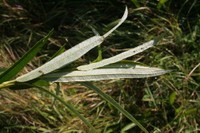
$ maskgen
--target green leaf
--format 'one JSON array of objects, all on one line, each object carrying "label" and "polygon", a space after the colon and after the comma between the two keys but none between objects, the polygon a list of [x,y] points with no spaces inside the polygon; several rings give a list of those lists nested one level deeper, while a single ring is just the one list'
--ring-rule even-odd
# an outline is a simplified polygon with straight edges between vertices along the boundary
[{"label": "green leaf", "polygon": [[111,97],[103,92],[98,88],[91,83],[89,82],[85,82],[81,83],[81,84],[94,91],[99,95],[105,100],[111,104],[119,111],[134,123],[143,131],[146,133],[148,133],[148,132],[135,118],[128,112],[124,109]]},{"label": "green leaf", "polygon": [[12,78],[17,75],[32,58],[35,57],[35,56],[42,48],[47,41],[50,36],[52,35],[53,31],[52,29],[48,34],[49,35],[47,35],[36,43],[23,57],[12,66],[0,75],[0,83],[4,82],[11,79]]},{"label": "green leaf", "polygon": [[163,5],[164,7],[164,4],[168,1],[166,0],[159,0],[159,3],[157,5],[157,9],[160,9]]},{"label": "green leaf", "polygon": [[102,50],[101,45],[98,45],[98,57],[92,62],[98,62],[102,60]]},{"label": "green leaf", "polygon": [[50,61],[46,63],[40,67],[22,76],[17,78],[16,81],[20,82],[24,82],[29,81],[51,72],[60,68],[76,60],[93,48],[96,46],[97,46],[103,42],[105,38],[109,35],[125,21],[127,17],[128,13],[127,6],[126,8],[123,16],[121,19],[118,24],[102,36],[97,35],[90,38],[80,43],[56,57]]},{"label": "green leaf", "polygon": [[197,113],[198,109],[196,108],[190,108],[186,109],[187,110],[183,113],[186,115],[190,115],[188,116],[195,115]]},{"label": "green leaf", "polygon": [[26,84],[19,82],[15,82],[15,84],[9,87],[9,89],[14,90],[20,90],[27,89],[31,88],[30,85],[26,85],[29,84],[31,84],[32,85],[44,87],[45,85],[45,87],[49,86],[49,82],[44,80],[38,79],[34,79],[36,80],[32,80],[28,82],[27,83],[27,84]]},{"label": "green leaf", "polygon": [[125,133],[129,130],[136,126],[136,124],[135,123],[131,123],[127,125],[121,129],[120,133]]},{"label": "green leaf", "polygon": [[169,101],[170,105],[173,105],[176,97],[176,92],[175,91],[171,93],[169,97]]},{"label": "green leaf", "polygon": [[[112,79],[131,78],[142,78],[158,76],[166,73],[169,72],[169,71],[158,68],[150,67],[139,66],[139,65],[134,66],[134,68],[127,68],[128,64],[126,65],[122,64],[125,66],[124,68],[120,66],[120,68],[106,68],[98,69],[83,71],[72,71],[64,72],[64,71],[52,73],[43,76],[40,78],[51,82],[64,82],[83,81],[93,81],[106,80]],[[132,66],[131,64],[130,66]]]},{"label": "green leaf", "polygon": [[0,75],[8,69],[5,68],[0,68]]}]

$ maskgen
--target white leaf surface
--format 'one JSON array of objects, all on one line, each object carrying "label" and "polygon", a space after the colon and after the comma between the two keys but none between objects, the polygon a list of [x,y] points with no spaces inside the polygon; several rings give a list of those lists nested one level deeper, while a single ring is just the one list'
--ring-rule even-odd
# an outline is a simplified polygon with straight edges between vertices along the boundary
[{"label": "white leaf surface", "polygon": [[106,37],[110,34],[117,28],[126,20],[128,13],[127,6],[126,8],[123,16],[117,25],[105,34],[102,36],[94,36],[82,42],[70,49],[66,51],[60,55],[56,57],[55,58],[34,70],[28,73],[17,78],[16,81],[21,82],[25,82],[31,80],[32,80],[46,74],[58,69],[76,60],[93,48],[102,43]]},{"label": "white leaf surface", "polygon": [[64,82],[81,81],[92,81],[107,80],[112,79],[131,78],[142,78],[158,76],[166,73],[170,71],[167,71],[159,68],[149,67],[145,67],[136,65],[136,66],[133,70],[132,68],[126,69],[120,68],[98,69],[83,71],[62,72],[52,73],[53,74],[48,74],[42,77],[42,78],[51,82]]},{"label": "white leaf surface", "polygon": [[122,53],[107,59],[105,59],[101,61],[94,63],[89,64],[87,65],[83,65],[76,68],[79,70],[90,70],[101,67],[105,66],[109,64],[115,63],[122,60],[132,56],[141,52],[153,46],[154,44],[154,40],[152,40],[150,41],[145,43],[135,48],[134,48]]}]

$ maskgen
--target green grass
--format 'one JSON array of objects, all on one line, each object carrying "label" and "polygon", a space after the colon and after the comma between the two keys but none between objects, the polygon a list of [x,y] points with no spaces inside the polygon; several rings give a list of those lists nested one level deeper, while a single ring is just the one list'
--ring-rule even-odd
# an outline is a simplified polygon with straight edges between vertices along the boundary
[{"label": "green grass", "polygon": [[[102,81],[93,83],[103,90],[102,91],[111,96],[125,109],[129,112],[150,132],[199,132],[200,116],[200,68],[199,64],[200,54],[199,50],[200,46],[200,3],[194,0],[181,2],[171,0],[163,3],[140,1],[113,1],[84,1],[78,0],[75,1],[43,2],[39,0],[35,1],[19,1],[15,0],[6,4],[0,1],[0,38],[0,67],[7,68],[17,60],[41,38],[44,36],[53,28],[55,29],[54,33],[49,42],[44,48],[22,72],[25,73],[39,66],[49,60],[63,44],[68,49],[80,42],[94,35],[91,27],[98,31],[101,35],[110,29],[114,24],[110,23],[119,18],[123,13],[126,4],[129,9],[129,16],[125,23],[106,40],[102,46],[103,54],[103,58],[113,56],[121,52],[125,49],[137,46],[163,33],[165,34],[164,38],[155,47],[128,59],[140,62],[149,66],[159,67],[172,70],[171,73],[155,78]],[[56,100],[54,104],[54,98],[36,89],[14,91],[8,90],[0,90],[0,132],[88,132],[89,130],[83,122],[62,104]],[[128,130],[125,132],[140,132],[140,129],[120,113],[111,105],[100,98],[96,93],[77,83],[70,83],[68,84],[62,84],[59,96],[65,100],[72,103],[81,114],[84,115],[99,132],[123,132],[123,130]],[[96,48],[71,65],[85,64],[96,59],[98,55],[98,49]],[[50,91],[55,93],[56,86],[53,83],[49,88]]]}]

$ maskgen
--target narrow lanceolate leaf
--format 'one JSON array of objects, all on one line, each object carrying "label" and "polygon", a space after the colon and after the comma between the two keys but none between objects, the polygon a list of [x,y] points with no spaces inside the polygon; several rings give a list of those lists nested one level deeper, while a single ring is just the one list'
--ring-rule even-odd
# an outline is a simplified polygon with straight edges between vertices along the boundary
[{"label": "narrow lanceolate leaf", "polygon": [[77,69],[80,70],[90,70],[101,67],[106,66],[106,65],[114,63],[122,60],[132,56],[141,52],[151,47],[155,44],[155,41],[153,40],[150,41],[145,43],[135,48],[134,48],[122,53],[107,59],[105,59],[99,62],[88,64],[90,65],[83,65],[78,67]]},{"label": "narrow lanceolate leaf", "polygon": [[40,67],[20,77],[16,79],[16,81],[21,82],[25,82],[31,80],[32,80],[46,74],[58,69],[76,60],[93,48],[102,43],[106,37],[110,34],[118,27],[124,22],[127,17],[128,13],[127,6],[123,16],[117,25],[105,34],[102,36],[96,35],[98,36],[94,36],[82,42],[70,49],[46,63]]},{"label": "narrow lanceolate leaf", "polygon": [[23,57],[12,66],[0,75],[0,83],[4,82],[11,79],[12,78],[18,74],[20,70],[21,71],[24,67],[26,64],[27,66],[27,64],[42,48],[47,41],[50,36],[52,35],[53,31],[53,30],[49,32],[48,35],[43,38],[36,43]]},{"label": "narrow lanceolate leaf", "polygon": [[107,80],[112,79],[131,78],[141,78],[158,76],[164,74],[168,72],[168,71],[158,68],[149,67],[145,67],[136,65],[136,67],[127,69],[121,68],[96,69],[84,71],[80,71],[64,72],[59,72],[48,74],[40,78],[52,82],[64,82],[81,81],[90,81]]}]

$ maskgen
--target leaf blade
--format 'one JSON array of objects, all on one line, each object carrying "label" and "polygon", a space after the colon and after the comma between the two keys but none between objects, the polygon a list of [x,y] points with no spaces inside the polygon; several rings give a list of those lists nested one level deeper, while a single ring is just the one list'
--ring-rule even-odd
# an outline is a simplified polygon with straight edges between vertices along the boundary
[{"label": "leaf blade", "polygon": [[45,75],[41,77],[43,79],[52,82],[78,82],[91,81],[108,80],[113,79],[132,78],[142,78],[158,76],[166,73],[169,72],[169,71],[158,68],[153,68],[140,66],[136,65],[136,67],[132,69],[133,68],[124,69],[126,68],[115,68],[101,69],[97,69],[84,71],[80,71],[62,72],[58,72]]},{"label": "leaf blade", "polygon": [[154,46],[155,42],[156,41],[152,40],[150,41],[145,43],[127,51],[117,55],[103,60],[95,63],[87,64],[89,65],[83,65],[76,68],[79,70],[90,70],[102,67],[110,64],[115,63],[122,60],[132,56],[141,52],[153,46]]}]

